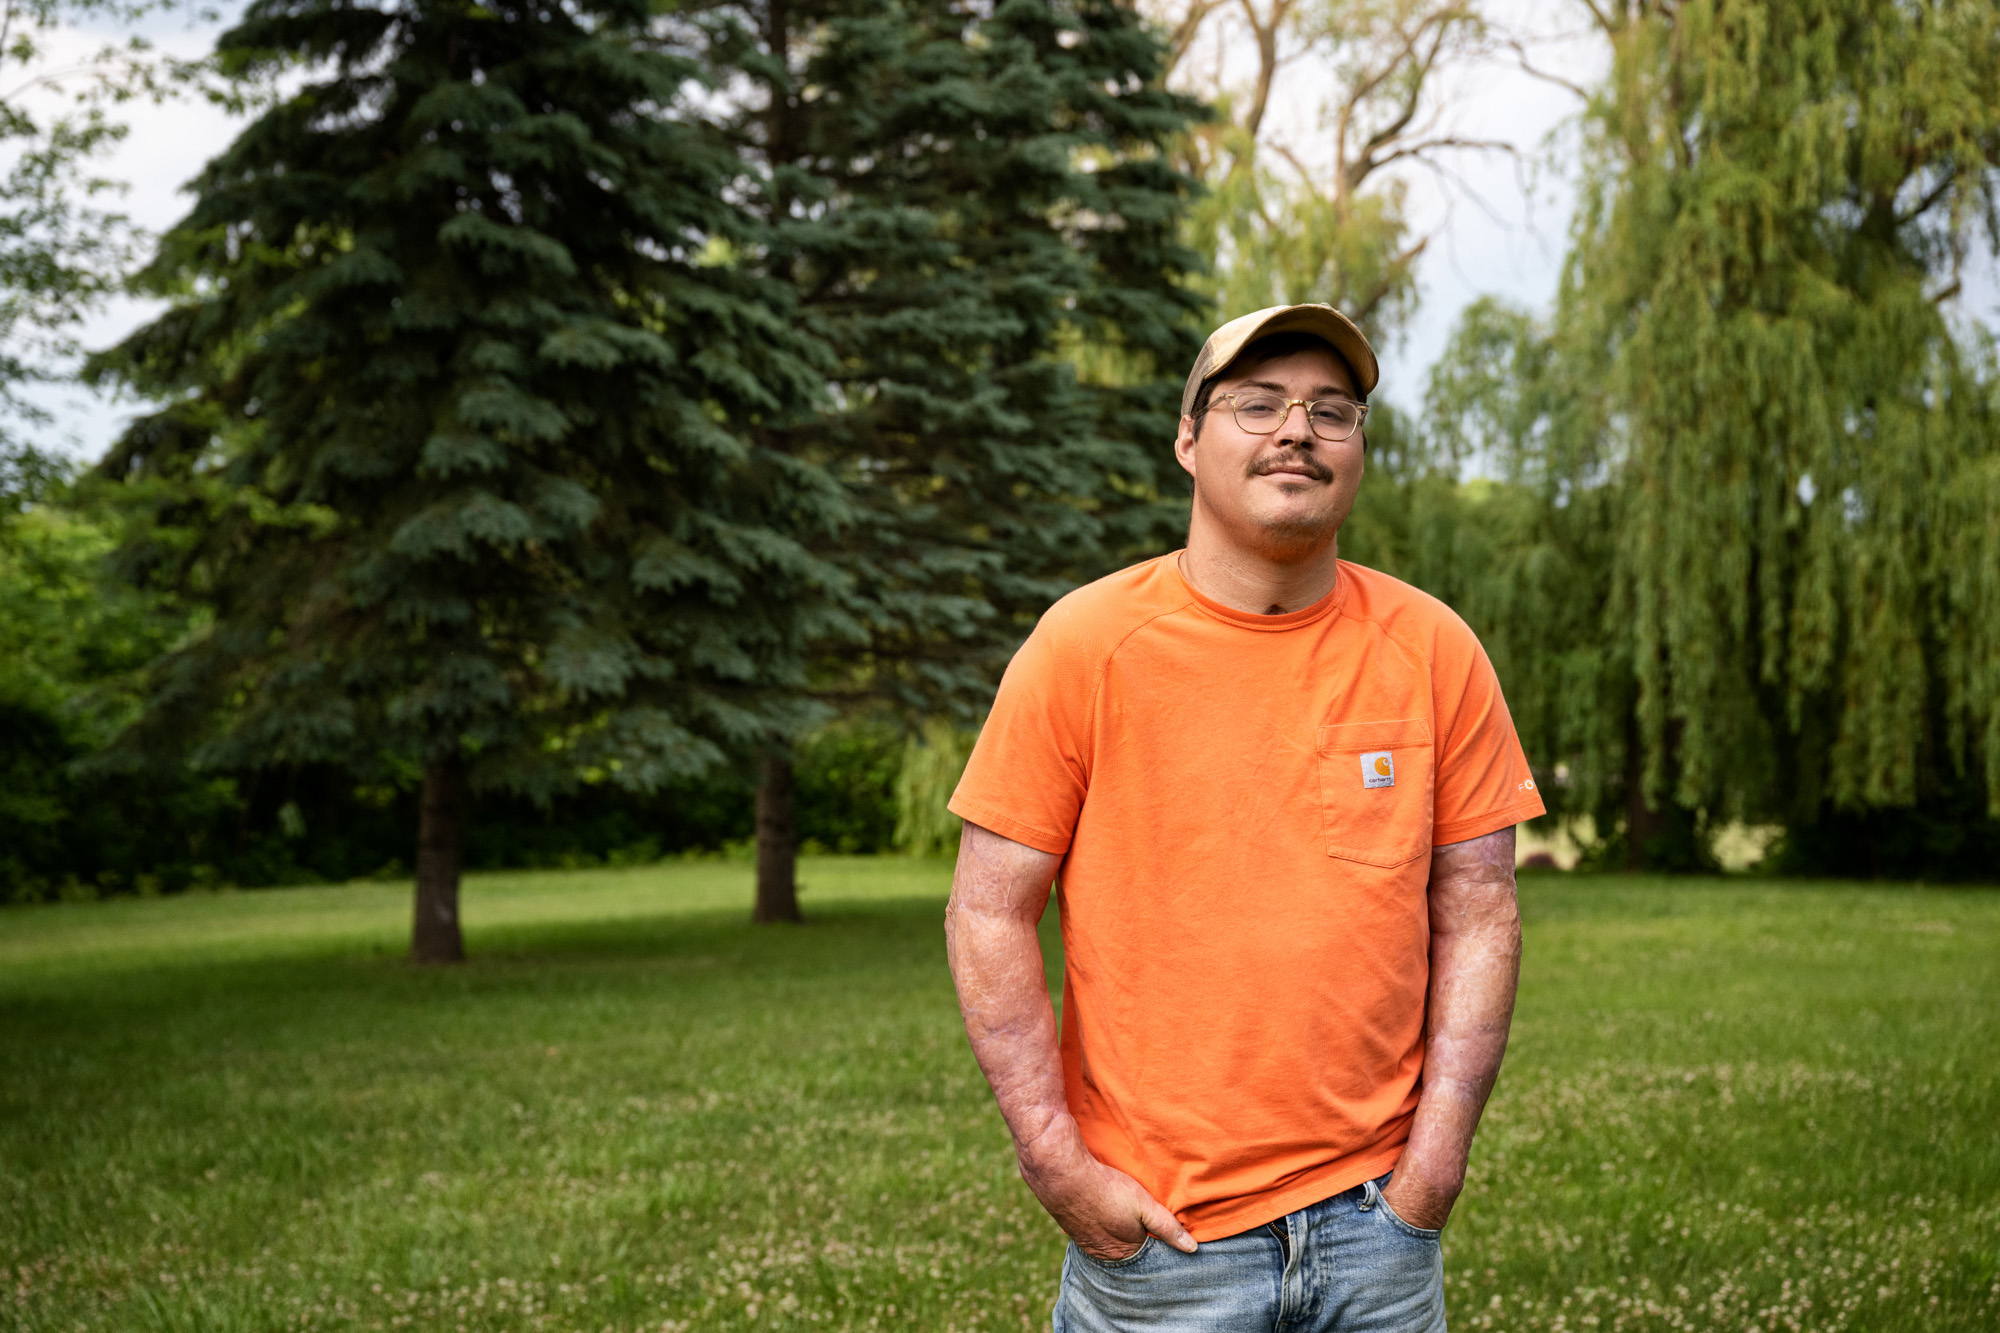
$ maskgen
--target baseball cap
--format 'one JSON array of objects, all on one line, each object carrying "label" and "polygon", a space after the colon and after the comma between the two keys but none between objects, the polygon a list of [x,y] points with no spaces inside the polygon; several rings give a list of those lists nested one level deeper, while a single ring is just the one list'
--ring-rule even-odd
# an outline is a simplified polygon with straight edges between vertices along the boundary
[{"label": "baseball cap", "polygon": [[1364,398],[1374,390],[1379,378],[1379,366],[1370,344],[1351,320],[1329,304],[1312,303],[1266,308],[1227,322],[1209,335],[1189,374],[1182,398],[1181,415],[1191,415],[1198,390],[1204,381],[1222,372],[1252,342],[1262,336],[1287,332],[1305,332],[1324,338],[1346,361],[1357,380],[1357,389]]}]

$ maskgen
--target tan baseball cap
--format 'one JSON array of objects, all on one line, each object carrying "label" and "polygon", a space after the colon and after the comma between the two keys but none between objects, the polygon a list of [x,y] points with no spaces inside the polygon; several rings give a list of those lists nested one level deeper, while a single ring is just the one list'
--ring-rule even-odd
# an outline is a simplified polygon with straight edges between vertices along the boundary
[{"label": "tan baseball cap", "polygon": [[1344,358],[1358,381],[1356,388],[1364,398],[1374,390],[1379,378],[1379,366],[1370,344],[1351,320],[1329,304],[1315,303],[1266,308],[1240,317],[1221,326],[1208,337],[1187,379],[1181,405],[1183,417],[1192,414],[1199,387],[1206,380],[1223,372],[1250,343],[1262,336],[1286,332],[1305,332],[1324,338]]}]

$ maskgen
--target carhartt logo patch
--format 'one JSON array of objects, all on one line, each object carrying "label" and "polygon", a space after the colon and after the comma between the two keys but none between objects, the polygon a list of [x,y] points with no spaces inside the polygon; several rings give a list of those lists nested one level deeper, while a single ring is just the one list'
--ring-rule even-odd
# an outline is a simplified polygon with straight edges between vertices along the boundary
[{"label": "carhartt logo patch", "polygon": [[1392,751],[1379,751],[1360,754],[1360,760],[1364,788],[1392,787],[1394,783],[1394,768]]}]

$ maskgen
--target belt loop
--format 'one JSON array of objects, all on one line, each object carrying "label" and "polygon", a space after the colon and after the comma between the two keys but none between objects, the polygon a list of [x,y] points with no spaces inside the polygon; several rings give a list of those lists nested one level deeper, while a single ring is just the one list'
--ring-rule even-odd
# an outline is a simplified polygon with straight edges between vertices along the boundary
[{"label": "belt loop", "polygon": [[1356,1206],[1360,1212],[1368,1212],[1372,1210],[1380,1195],[1380,1191],[1373,1180],[1364,1181],[1362,1186],[1363,1196]]}]

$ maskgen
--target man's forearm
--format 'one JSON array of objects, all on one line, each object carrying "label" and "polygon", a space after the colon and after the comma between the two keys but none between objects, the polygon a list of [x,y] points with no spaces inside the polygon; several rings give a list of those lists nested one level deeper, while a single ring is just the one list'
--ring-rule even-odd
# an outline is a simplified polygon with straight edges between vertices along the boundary
[{"label": "man's forearm", "polygon": [[1440,1225],[1463,1185],[1472,1140],[1504,1056],[1518,978],[1521,934],[1513,880],[1513,835],[1509,831],[1443,851],[1432,885],[1432,935],[1425,1060],[1420,1101],[1397,1173],[1395,1204],[1416,1225]]},{"label": "man's forearm", "polygon": [[1519,955],[1517,929],[1455,933],[1434,950],[1433,970],[1454,974],[1433,987],[1433,1002],[1452,1011],[1449,1026],[1434,1027],[1428,1037],[1420,1102],[1404,1158],[1405,1168],[1455,1195],[1461,1186],[1472,1139],[1504,1057],[1514,997],[1513,966]]},{"label": "man's forearm", "polygon": [[1027,1153],[1056,1121],[1068,1118],[1058,1045],[1056,1016],[1049,996],[1036,919],[999,889],[1000,880],[1020,869],[1008,862],[1020,856],[1012,847],[988,848],[980,834],[971,830],[946,917],[947,951],[970,1044],[1020,1152]]},{"label": "man's forearm", "polygon": [[1150,1233],[1188,1252],[1197,1246],[1182,1224],[1131,1177],[1095,1159],[1067,1105],[1053,1006],[1049,997],[1037,926],[1059,859],[967,823],[946,920],[947,949],[970,1044],[1012,1134],[1023,1178],[1052,1216],[1086,1253],[1103,1260],[1121,1260],[1136,1252]]},{"label": "man's forearm", "polygon": [[1046,987],[1043,958],[1035,925],[1004,915],[955,908],[947,914],[948,952],[971,1048],[1019,1148],[1025,1149],[1045,1132],[1053,1120],[1067,1116],[1054,1011]]}]

